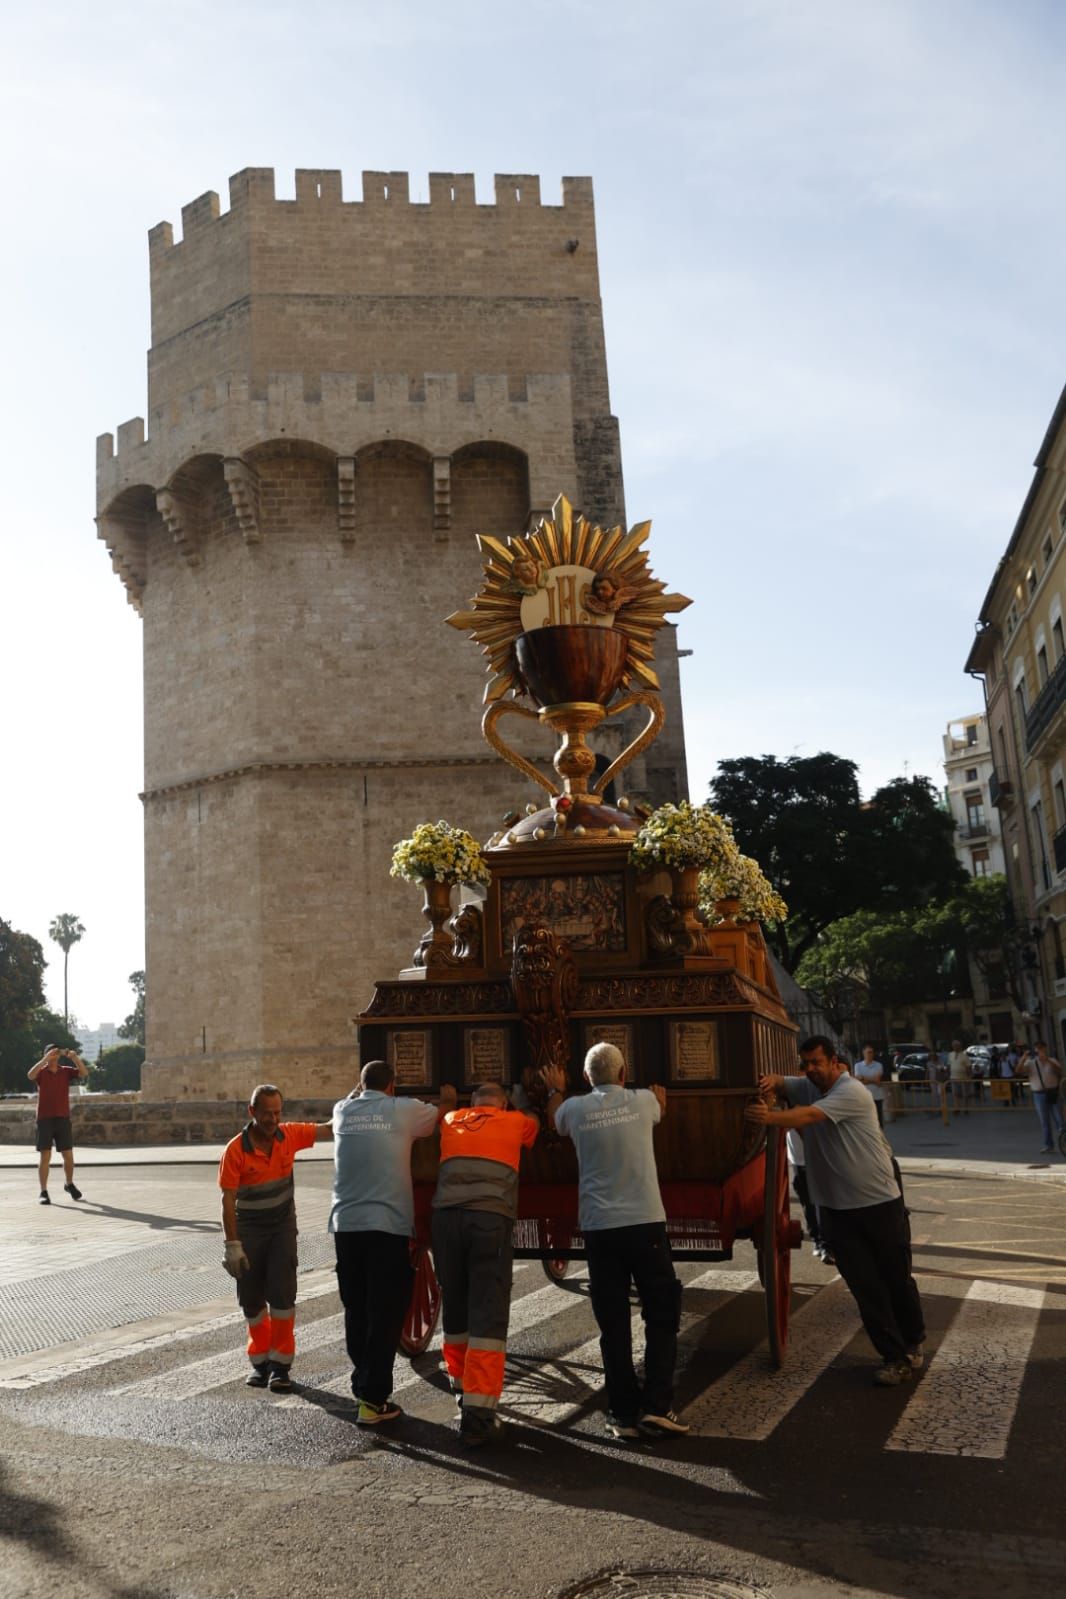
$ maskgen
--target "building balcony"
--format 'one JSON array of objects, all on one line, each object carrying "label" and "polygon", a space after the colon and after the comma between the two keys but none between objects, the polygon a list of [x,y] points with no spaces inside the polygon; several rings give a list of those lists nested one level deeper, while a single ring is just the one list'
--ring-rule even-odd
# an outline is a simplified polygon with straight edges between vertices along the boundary
[{"label": "building balcony", "polygon": [[1005,808],[1014,803],[1014,784],[1009,778],[1002,778],[993,770],[989,780],[989,796],[992,806],[998,808]]},{"label": "building balcony", "polygon": [[1056,872],[1066,871],[1066,827],[1062,827],[1054,836],[1052,842]]},{"label": "building balcony", "polygon": [[958,824],[957,831],[959,838],[968,841],[986,840],[990,835],[990,825],[986,822],[980,822],[970,821],[964,824]]},{"label": "building balcony", "polygon": [[1066,702],[1066,654],[1054,668],[1025,717],[1026,754],[1032,753],[1036,745],[1058,719],[1058,714]]}]

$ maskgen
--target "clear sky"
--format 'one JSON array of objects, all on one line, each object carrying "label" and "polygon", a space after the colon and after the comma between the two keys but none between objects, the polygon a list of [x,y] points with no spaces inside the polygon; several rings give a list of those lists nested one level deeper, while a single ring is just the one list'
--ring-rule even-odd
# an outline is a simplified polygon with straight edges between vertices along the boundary
[{"label": "clear sky", "polygon": [[1029,484],[1032,462],[1066,376],[1063,318],[1066,7],[987,0],[538,0],[391,0],[39,2],[7,13],[0,118],[6,160],[6,244],[0,264],[5,325],[0,619],[3,719],[0,915],[46,943],[49,999],[62,1005],[62,957],[46,934],[56,912],[79,913],[89,932],[71,956],[71,1008],[90,1026],[132,1008],[126,974],[143,963],[140,628],[94,530],[94,437],[144,410],[149,321],[146,230],[209,188],[226,197],[228,175],[248,165],[276,167],[279,196],[292,195],[295,166],[342,168],[347,198],[359,198],[361,169],[408,169],[413,197],[426,197],[429,170],[473,171],[487,203],[494,171],[540,173],[550,202],[564,173],[594,177],[613,407],[621,422],[629,521],[651,517],[654,571],[697,601],[680,619],[692,792],[701,797],[720,757],[829,750],[857,760],[866,792],[905,769],[938,777],[944,724],[981,706],[980,687],[961,673],[979,607]]}]

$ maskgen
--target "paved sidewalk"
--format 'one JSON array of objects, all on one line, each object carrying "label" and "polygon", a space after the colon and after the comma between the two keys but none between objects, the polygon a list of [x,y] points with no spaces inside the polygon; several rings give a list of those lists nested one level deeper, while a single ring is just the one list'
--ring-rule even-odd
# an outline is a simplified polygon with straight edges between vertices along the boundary
[{"label": "paved sidewalk", "polygon": [[1035,1111],[1029,1101],[1013,1106],[986,1103],[958,1116],[951,1114],[945,1126],[940,1112],[914,1106],[885,1126],[886,1134],[904,1170],[967,1176],[1049,1181],[1066,1186],[1066,1159],[1056,1150],[1050,1154],[1041,1152],[1042,1131]]}]

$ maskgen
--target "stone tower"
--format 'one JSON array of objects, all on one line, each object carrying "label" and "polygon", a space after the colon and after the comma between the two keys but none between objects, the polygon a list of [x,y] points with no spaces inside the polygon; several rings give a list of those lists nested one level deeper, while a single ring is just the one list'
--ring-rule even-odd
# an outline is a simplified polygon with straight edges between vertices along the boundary
[{"label": "stone tower", "polygon": [[[442,619],[476,591],[481,567],[475,534],[519,532],[563,492],[596,523],[625,521],[617,424],[610,412],[590,179],[564,178],[562,205],[542,205],[536,176],[497,176],[494,205],[476,204],[472,174],[431,174],[429,203],[411,203],[406,173],[363,173],[363,200],[344,201],[338,171],[297,171],[295,200],[277,200],[271,169],[246,169],[231,180],[228,212],[212,191],[183,208],[181,241],[166,222],[149,233],[152,315],[147,428],[139,417],[98,440],[98,529],[144,625],[146,885],[148,1029],[143,1088],[149,1097],[242,1097],[257,1079],[277,1080],[288,1096],[347,1093],[354,1071],[352,1016],[369,1000],[374,979],[407,964],[422,927],[416,890],[386,876],[393,843],[420,821],[443,816],[486,838],[528,793],[479,738],[482,660]],[[626,775],[629,791],[659,801],[687,791],[674,633],[668,627],[658,666],[668,713],[666,734]]]}]

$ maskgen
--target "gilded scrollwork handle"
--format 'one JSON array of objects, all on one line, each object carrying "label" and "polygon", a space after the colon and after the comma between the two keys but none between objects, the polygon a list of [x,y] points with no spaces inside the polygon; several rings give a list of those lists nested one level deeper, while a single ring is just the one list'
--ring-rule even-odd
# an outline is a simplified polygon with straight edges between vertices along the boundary
[{"label": "gilded scrollwork handle", "polygon": [[607,714],[610,718],[636,705],[644,705],[649,713],[648,720],[641,732],[616,758],[598,779],[593,790],[594,794],[600,799],[614,778],[657,737],[666,716],[660,695],[647,691],[636,691],[609,707]]},{"label": "gilded scrollwork handle", "polygon": [[540,719],[537,712],[513,700],[500,700],[491,704],[485,712],[482,721],[482,734],[488,744],[506,761],[553,795],[557,792],[557,785],[528,759],[506,745],[495,729],[497,721],[505,714],[510,713],[538,723]]}]

